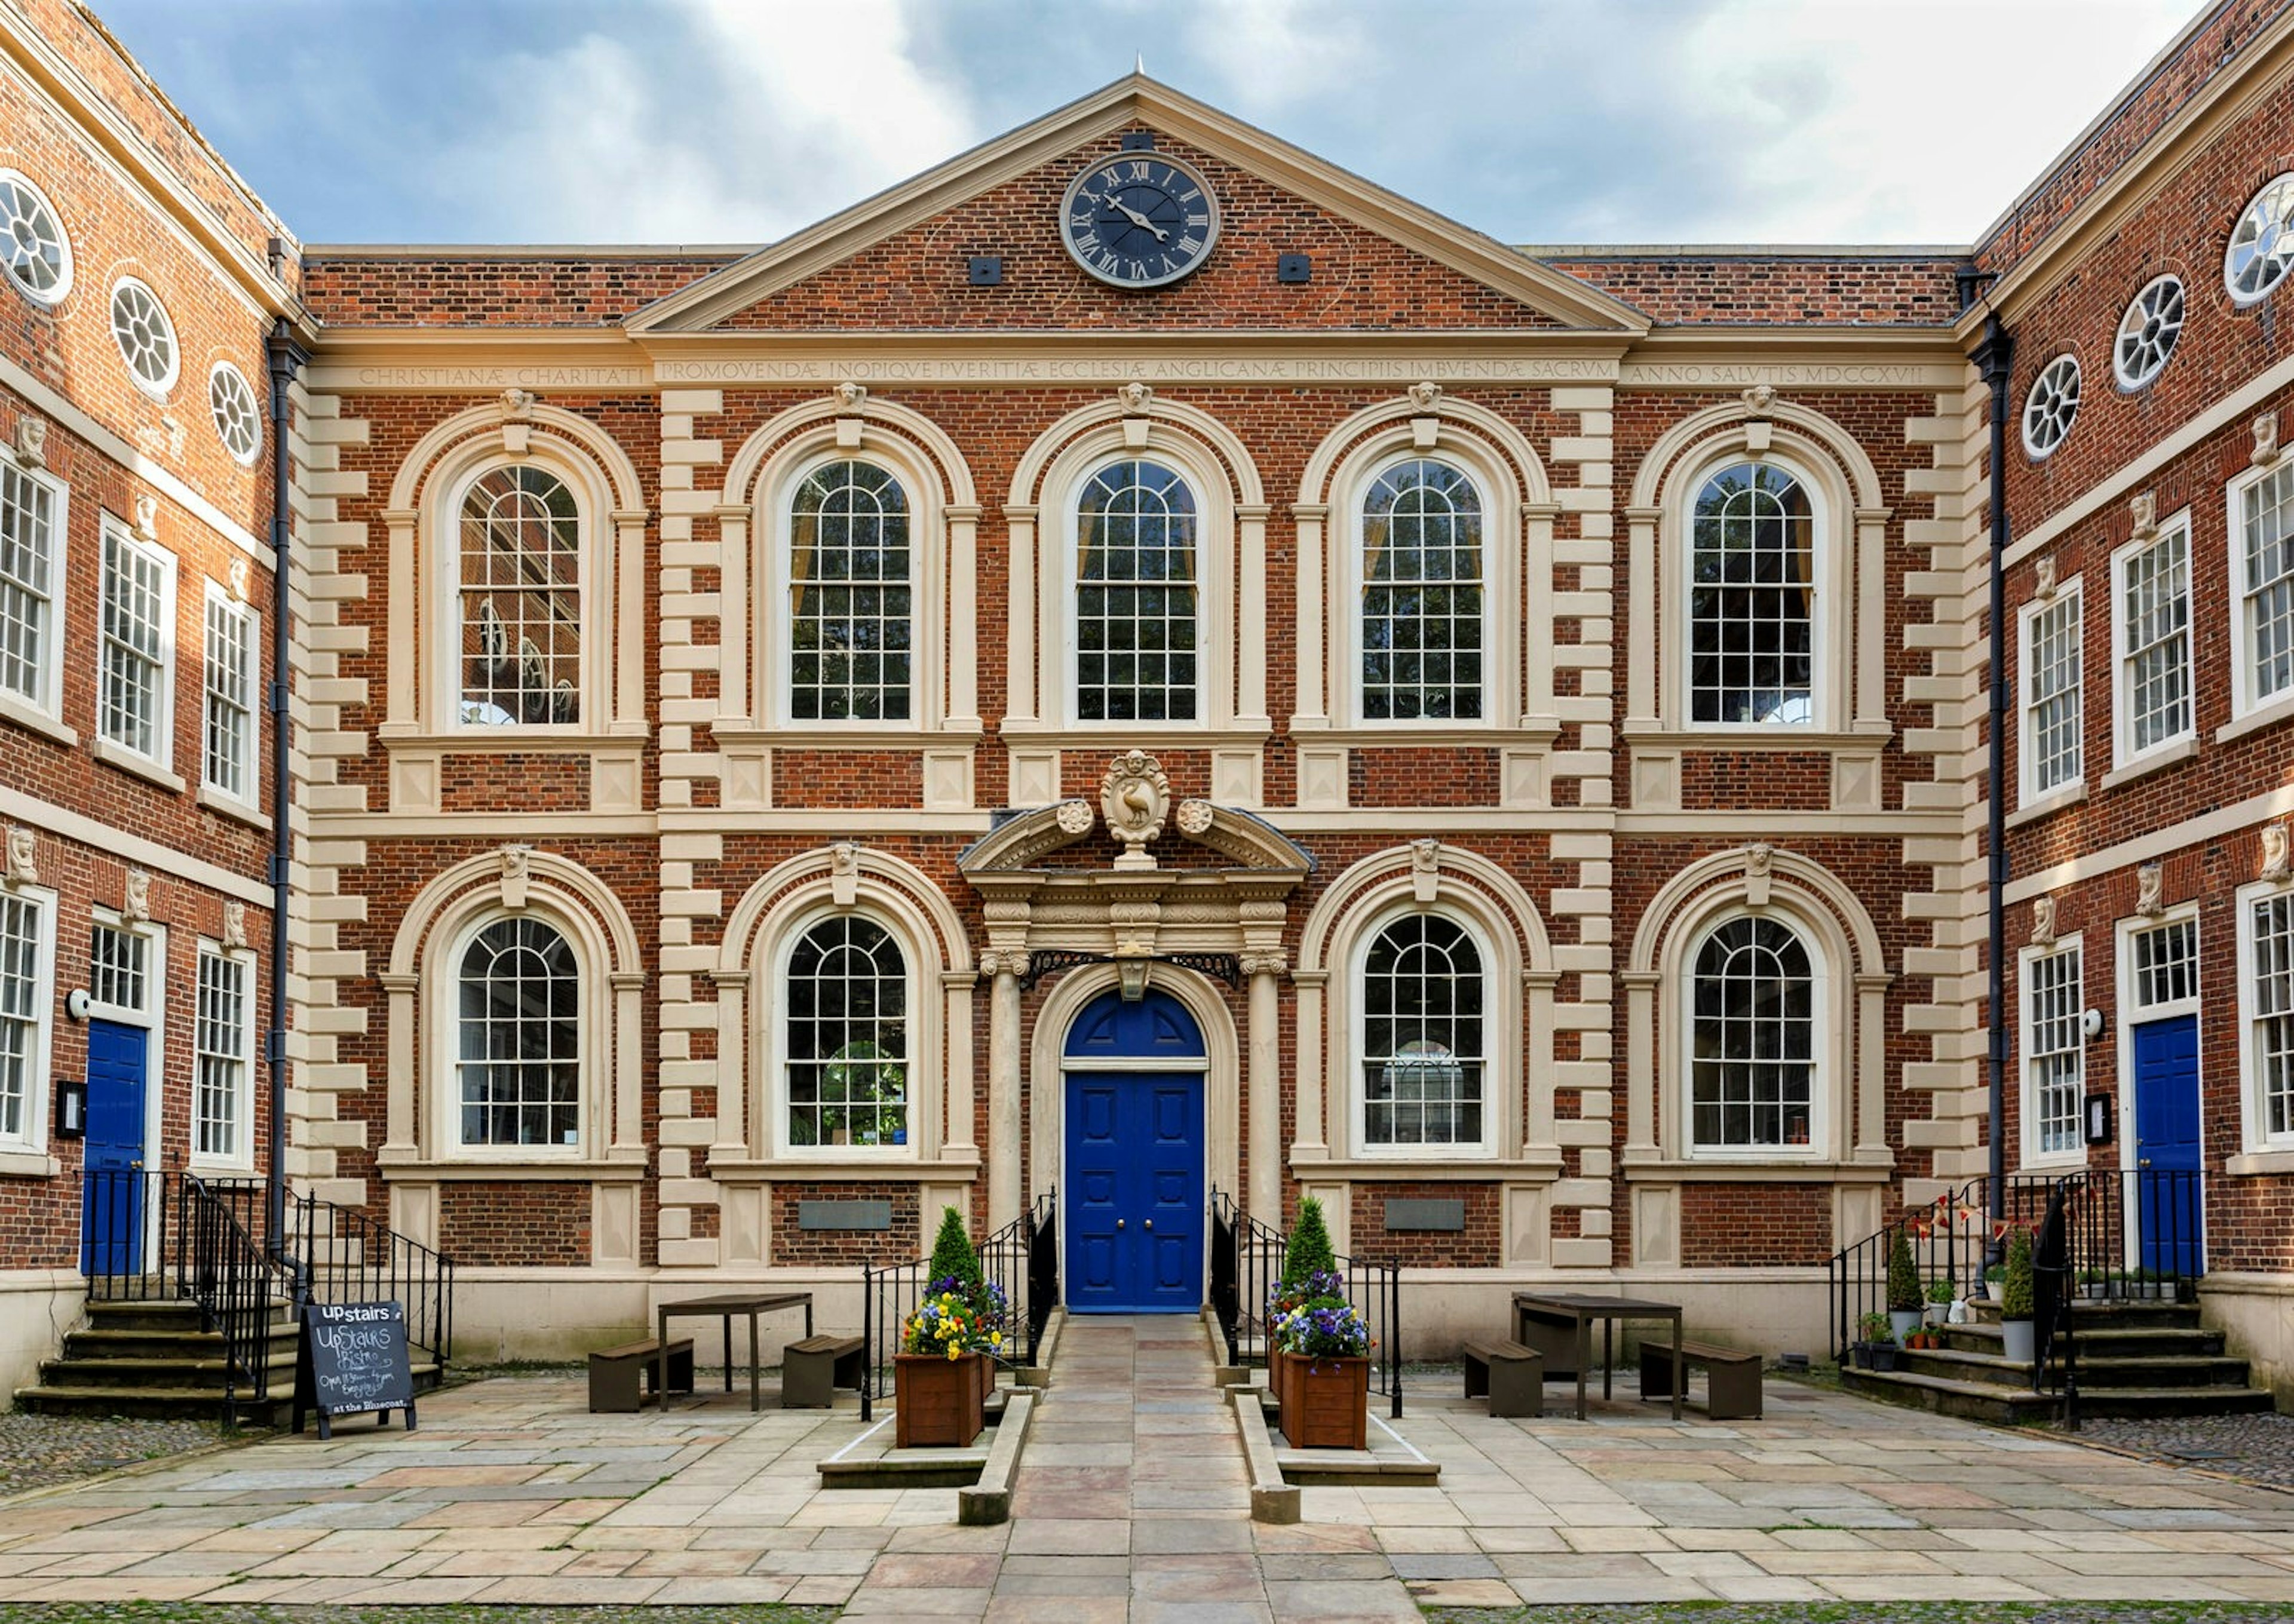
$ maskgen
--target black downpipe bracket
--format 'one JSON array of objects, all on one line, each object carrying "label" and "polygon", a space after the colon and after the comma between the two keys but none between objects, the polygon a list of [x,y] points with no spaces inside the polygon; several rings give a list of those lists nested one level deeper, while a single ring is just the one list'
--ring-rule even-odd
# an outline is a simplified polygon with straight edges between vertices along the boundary
[{"label": "black downpipe bracket", "polygon": [[2005,733],[2009,718],[2006,609],[2004,557],[2011,539],[2005,489],[2006,430],[2013,345],[2012,337],[1994,313],[1971,357],[1990,392],[1989,476],[1989,616],[1988,766],[1988,927],[1989,1208],[1992,1237],[1986,1262],[1997,1263],[2005,1248],[1999,1233],[2005,1216],[2005,1091],[2009,1031],[2006,1004],[2005,892],[2009,872],[2005,847]]},{"label": "black downpipe bracket", "polygon": [[268,980],[270,1022],[266,1035],[269,1115],[266,1153],[266,1251],[275,1261],[285,1256],[285,1140],[291,841],[289,817],[291,803],[290,759],[291,467],[289,442],[289,385],[309,358],[281,317],[266,339],[273,461],[271,542],[273,550],[272,678],[268,694],[273,779],[272,800],[273,843],[268,875],[272,890],[272,937]]}]

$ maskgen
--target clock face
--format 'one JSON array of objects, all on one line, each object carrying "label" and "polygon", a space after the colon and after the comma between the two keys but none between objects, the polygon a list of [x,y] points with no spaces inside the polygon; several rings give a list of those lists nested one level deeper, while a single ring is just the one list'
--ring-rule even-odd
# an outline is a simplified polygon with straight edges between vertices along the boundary
[{"label": "clock face", "polygon": [[1062,206],[1062,240],[1070,256],[1092,276],[1119,288],[1145,288],[1173,283],[1200,267],[1216,242],[1219,227],[1217,203],[1207,184],[1187,166],[1151,151],[1123,151],[1080,174],[1069,186]]}]

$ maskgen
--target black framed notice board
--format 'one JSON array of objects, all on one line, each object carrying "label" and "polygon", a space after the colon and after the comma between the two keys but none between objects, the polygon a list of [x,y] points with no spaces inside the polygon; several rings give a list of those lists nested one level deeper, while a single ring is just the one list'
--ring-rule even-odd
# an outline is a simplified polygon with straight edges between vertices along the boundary
[{"label": "black framed notice board", "polygon": [[331,1420],[336,1415],[374,1412],[379,1425],[386,1425],[391,1409],[403,1409],[406,1431],[412,1432],[417,1425],[403,1305],[395,1301],[337,1304],[310,1303],[304,1310],[292,1412],[293,1431],[303,1432],[306,1413],[316,1412],[321,1439],[331,1439]]}]

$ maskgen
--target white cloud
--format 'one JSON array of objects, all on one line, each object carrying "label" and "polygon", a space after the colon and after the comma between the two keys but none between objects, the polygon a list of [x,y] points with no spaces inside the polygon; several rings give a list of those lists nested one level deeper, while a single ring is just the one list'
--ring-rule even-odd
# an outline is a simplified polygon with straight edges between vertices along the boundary
[{"label": "white cloud", "polygon": [[[1359,26],[1333,5],[1304,0],[1202,0],[1180,34],[1185,48],[1222,81],[1225,93],[1252,110],[1281,110],[1333,93],[1334,88],[1359,83],[1366,41]],[[1157,73],[1158,64],[1149,61],[1149,72]]]},{"label": "white cloud", "polygon": [[976,139],[963,94],[927,77],[909,54],[910,36],[897,0],[785,0],[765,7],[733,0],[686,0],[650,39],[587,34],[552,52],[512,56],[500,66],[502,97],[484,126],[444,152],[440,187],[490,237],[510,241],[739,241],[774,239],[952,155]]}]

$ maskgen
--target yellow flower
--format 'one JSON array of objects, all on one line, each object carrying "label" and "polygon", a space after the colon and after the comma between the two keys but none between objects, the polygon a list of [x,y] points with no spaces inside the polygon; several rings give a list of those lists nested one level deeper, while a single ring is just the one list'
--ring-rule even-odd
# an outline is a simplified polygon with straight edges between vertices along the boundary
[{"label": "yellow flower", "polygon": [[952,1362],[957,1360],[961,1355],[962,1349],[951,1343],[948,1351],[948,1358]]}]

